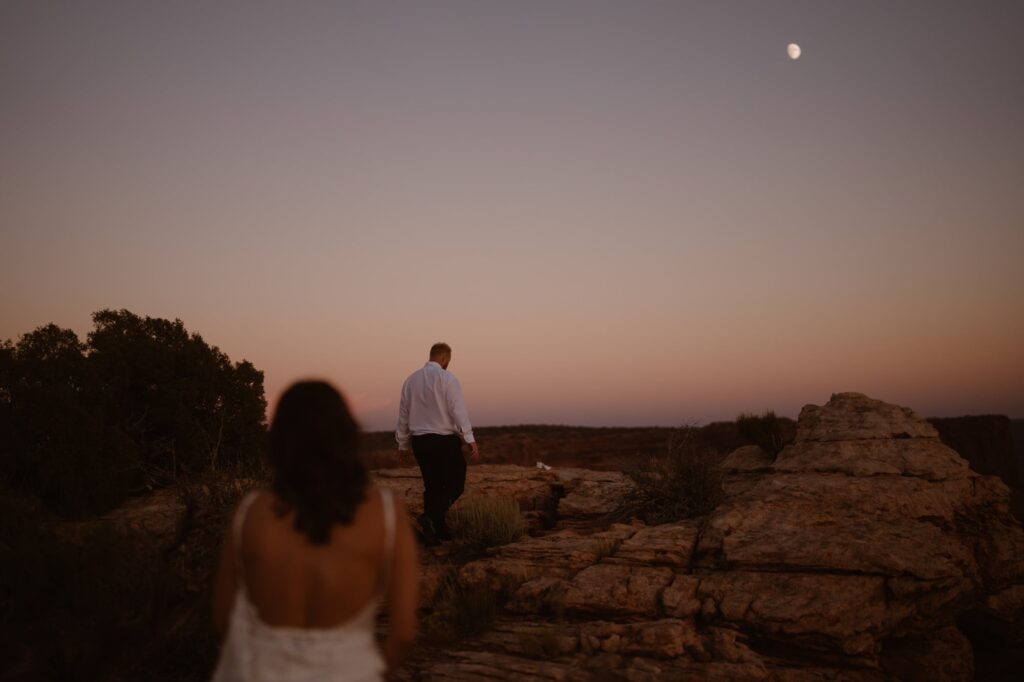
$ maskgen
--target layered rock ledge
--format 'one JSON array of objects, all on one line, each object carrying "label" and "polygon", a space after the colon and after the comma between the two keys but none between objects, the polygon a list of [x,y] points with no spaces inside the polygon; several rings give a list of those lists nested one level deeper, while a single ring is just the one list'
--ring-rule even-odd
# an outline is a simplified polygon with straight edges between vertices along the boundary
[{"label": "layered rock ledge", "polygon": [[[532,521],[531,536],[460,565],[443,551],[424,553],[425,605],[440,573],[454,573],[463,585],[486,588],[498,595],[503,608],[494,627],[447,649],[423,647],[398,674],[405,679],[589,680],[594,679],[808,680],[974,679],[975,660],[969,636],[984,632],[1008,646],[1020,646],[1024,622],[1024,531],[1008,512],[1009,491],[998,478],[978,475],[940,440],[933,426],[910,410],[853,393],[841,393],[824,405],[803,408],[795,441],[774,458],[755,447],[743,447],[723,459],[728,497],[709,517],[656,526],[606,521],[632,485],[622,474],[574,469],[541,470],[487,465],[471,468],[466,493],[514,496]],[[399,491],[413,510],[419,508],[422,489],[415,468],[377,472],[378,481]]]}]

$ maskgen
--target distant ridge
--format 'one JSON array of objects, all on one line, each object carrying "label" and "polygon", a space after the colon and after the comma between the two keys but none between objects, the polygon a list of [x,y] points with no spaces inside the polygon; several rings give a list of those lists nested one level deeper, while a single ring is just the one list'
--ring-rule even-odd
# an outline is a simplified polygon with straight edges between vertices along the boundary
[{"label": "distant ridge", "polygon": [[1011,419],[1011,432],[1014,444],[1016,462],[1018,469],[1018,476],[1019,480],[1024,481],[1024,418]]},{"label": "distant ridge", "polygon": [[[480,444],[483,463],[534,466],[537,461],[556,466],[571,466],[600,470],[621,471],[636,462],[637,458],[663,454],[676,427],[593,427],[558,425],[522,425],[473,428]],[[728,453],[747,442],[740,437],[736,422],[714,422],[695,428],[702,445],[723,454]],[[364,434],[364,451],[370,468],[386,468],[398,466],[394,433],[389,430]],[[784,441],[791,441],[795,433],[796,421],[781,416],[779,420]]]}]

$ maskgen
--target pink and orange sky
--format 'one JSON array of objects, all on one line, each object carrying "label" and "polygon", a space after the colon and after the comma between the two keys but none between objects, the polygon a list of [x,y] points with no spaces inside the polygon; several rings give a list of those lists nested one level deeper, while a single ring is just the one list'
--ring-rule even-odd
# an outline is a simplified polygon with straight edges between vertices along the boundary
[{"label": "pink and orange sky", "polygon": [[[246,358],[265,371],[270,402],[297,377],[325,377],[343,388],[367,429],[393,429],[401,381],[424,361],[431,342],[447,340],[475,424],[667,425],[716,420],[770,408],[789,416],[837,391],[856,390],[936,416],[976,413],[1024,413],[1024,2],[368,2],[362,3],[22,2],[0,4],[0,340],[51,322],[87,334],[92,311],[107,307],[181,320],[236,360]],[[798,62],[785,55],[789,41],[803,46]]]}]

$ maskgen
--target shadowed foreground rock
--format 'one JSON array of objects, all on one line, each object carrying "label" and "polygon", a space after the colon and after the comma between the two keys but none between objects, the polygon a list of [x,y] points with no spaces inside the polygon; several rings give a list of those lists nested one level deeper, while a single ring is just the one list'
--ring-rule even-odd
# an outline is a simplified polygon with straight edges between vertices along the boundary
[{"label": "shadowed foreground rock", "polygon": [[[933,427],[910,410],[852,393],[834,395],[826,406],[806,406],[801,413],[795,442],[773,459],[755,447],[744,447],[725,458],[727,500],[709,517],[656,526],[600,523],[632,485],[618,473],[480,466],[471,468],[466,494],[502,494],[516,497],[533,521],[534,534],[460,566],[442,550],[424,556],[425,606],[441,573],[455,573],[463,586],[484,588],[498,595],[503,608],[495,626],[445,649],[423,646],[399,674],[404,679],[588,680],[592,679],[811,680],[974,680],[976,659],[966,633],[1003,647],[1020,646],[1024,608],[1024,531],[1008,512],[1009,489],[997,478],[975,474],[954,451],[943,445]],[[421,502],[416,470],[379,471],[377,480],[402,492],[413,509]]]}]

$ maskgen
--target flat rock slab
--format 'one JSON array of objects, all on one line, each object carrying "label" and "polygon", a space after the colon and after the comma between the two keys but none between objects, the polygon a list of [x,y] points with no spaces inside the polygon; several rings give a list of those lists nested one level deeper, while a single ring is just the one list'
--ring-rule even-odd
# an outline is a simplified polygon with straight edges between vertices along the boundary
[{"label": "flat rock slab", "polygon": [[608,562],[623,563],[641,566],[665,566],[678,570],[688,570],[697,544],[697,538],[703,522],[693,520],[647,527],[641,526],[610,553]]},{"label": "flat rock slab", "polygon": [[521,585],[539,578],[570,578],[581,570],[598,562],[602,557],[607,556],[627,538],[633,535],[637,529],[626,525],[616,525],[603,532],[582,535],[573,530],[563,530],[536,537],[528,537],[492,550],[489,556],[466,564],[459,571],[460,578],[465,584],[476,587],[486,587],[499,593],[509,595],[517,591]]},{"label": "flat rock slab", "polygon": [[[505,497],[517,500],[522,511],[553,509],[559,496],[560,481],[552,472],[509,465],[478,465],[468,467],[463,499],[475,496]],[[376,482],[397,492],[410,511],[418,515],[422,510],[423,483],[418,467],[393,468],[371,472]]]},{"label": "flat rock slab", "polygon": [[626,616],[658,616],[661,612],[661,593],[673,580],[675,575],[671,569],[663,567],[644,567],[615,564],[597,564],[581,570],[568,584],[561,605],[568,611],[580,613]]},{"label": "flat rock slab", "polygon": [[[622,473],[572,468],[553,468],[549,470],[508,465],[481,464],[469,466],[463,499],[478,496],[500,496],[515,499],[523,512],[538,511],[576,518],[607,514],[618,509],[624,495],[634,487],[631,480]],[[397,492],[411,512],[417,514],[422,511],[423,484],[418,466],[373,471],[372,476],[376,482]]]},{"label": "flat rock slab", "polygon": [[570,517],[575,518],[608,514],[616,511],[624,499],[635,487],[631,479],[620,472],[599,471],[571,468],[553,469],[561,482],[566,495],[558,502],[558,517],[563,518]]},{"label": "flat rock slab", "polygon": [[705,618],[743,626],[745,630],[768,634],[809,637],[814,645],[835,647],[847,655],[874,654],[879,636],[888,634],[886,579],[876,576],[751,572],[737,571],[698,576],[697,596],[703,603],[702,608]]}]

